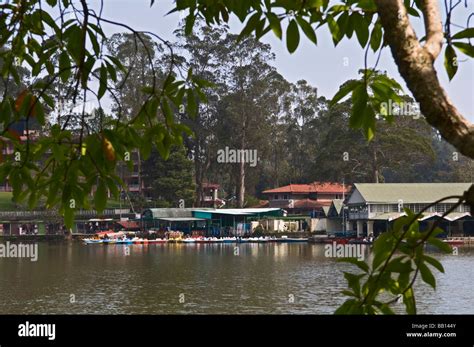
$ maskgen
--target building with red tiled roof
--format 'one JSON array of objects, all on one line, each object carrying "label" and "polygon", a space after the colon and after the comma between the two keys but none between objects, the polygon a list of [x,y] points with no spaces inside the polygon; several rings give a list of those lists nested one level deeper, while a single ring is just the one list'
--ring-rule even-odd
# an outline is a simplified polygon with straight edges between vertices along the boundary
[{"label": "building with red tiled roof", "polygon": [[262,192],[268,199],[269,203],[269,207],[274,207],[286,209],[290,214],[319,214],[324,206],[330,206],[333,199],[341,199],[350,192],[351,187],[343,184],[330,182],[314,182],[309,184],[290,184],[285,186],[267,190]]}]

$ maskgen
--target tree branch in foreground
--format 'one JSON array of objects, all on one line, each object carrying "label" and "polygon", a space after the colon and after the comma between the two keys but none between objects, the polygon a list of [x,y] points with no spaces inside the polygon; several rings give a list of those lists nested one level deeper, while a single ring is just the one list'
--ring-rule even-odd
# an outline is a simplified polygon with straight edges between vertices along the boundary
[{"label": "tree branch in foreground", "polygon": [[420,108],[428,123],[437,129],[443,137],[463,154],[474,159],[474,125],[461,115],[453,104],[440,84],[433,64],[440,51],[440,39],[443,35],[438,4],[436,0],[424,0],[423,14],[425,18],[425,24],[427,40],[426,46],[422,47],[409,21],[406,9],[402,0],[375,0],[387,41],[391,48],[392,54],[397,65],[400,73],[406,82],[416,101],[420,103]]}]

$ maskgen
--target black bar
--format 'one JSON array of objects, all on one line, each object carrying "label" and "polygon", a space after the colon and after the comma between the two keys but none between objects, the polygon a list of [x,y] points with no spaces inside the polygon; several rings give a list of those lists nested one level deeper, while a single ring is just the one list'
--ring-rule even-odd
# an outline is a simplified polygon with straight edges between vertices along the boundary
[{"label": "black bar", "polygon": [[[235,316],[228,315],[214,316],[185,315],[175,316],[118,315],[114,316],[92,315],[64,315],[60,316],[48,315],[8,315],[0,317],[0,347],[33,345],[38,346],[93,346],[103,343],[107,346],[131,345],[131,346],[172,344],[181,345],[188,343],[199,345],[210,343],[224,345],[242,343],[254,345],[258,340],[265,345],[290,341],[294,347],[298,343],[315,346],[373,345],[382,346],[421,346],[427,345],[450,346],[474,346],[474,316],[470,315],[378,316],[311,316],[307,315]],[[55,324],[55,333],[54,340],[47,337],[18,336],[21,323],[25,329],[27,321],[31,330],[31,324]],[[28,332],[36,333],[36,329]],[[43,330],[47,336],[48,330]]]}]

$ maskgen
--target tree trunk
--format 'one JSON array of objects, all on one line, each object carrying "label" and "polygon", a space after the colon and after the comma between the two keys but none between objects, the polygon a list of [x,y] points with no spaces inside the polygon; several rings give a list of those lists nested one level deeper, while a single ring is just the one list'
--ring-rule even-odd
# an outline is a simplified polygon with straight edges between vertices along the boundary
[{"label": "tree trunk", "polygon": [[203,174],[201,158],[200,141],[198,137],[195,145],[194,148],[194,153],[195,175],[196,191],[195,204],[193,204],[197,207],[201,207],[202,198],[203,194],[203,185],[202,187],[203,179]]},{"label": "tree trunk", "polygon": [[238,189],[238,205],[239,209],[244,207],[245,199],[245,162],[242,161],[239,165],[240,165],[238,184],[239,184]]},{"label": "tree trunk", "polygon": [[438,0],[422,0],[426,35],[426,44],[422,47],[409,20],[403,0],[375,0],[385,35],[385,39],[389,45],[400,73],[412,93],[428,123],[437,129],[443,137],[463,154],[474,159],[474,125],[461,115],[442,88],[433,65],[441,50],[443,42],[443,31]]},{"label": "tree trunk", "polygon": [[372,148],[373,156],[373,160],[372,164],[374,179],[374,183],[379,183],[379,173],[377,159],[377,153],[375,148]]}]

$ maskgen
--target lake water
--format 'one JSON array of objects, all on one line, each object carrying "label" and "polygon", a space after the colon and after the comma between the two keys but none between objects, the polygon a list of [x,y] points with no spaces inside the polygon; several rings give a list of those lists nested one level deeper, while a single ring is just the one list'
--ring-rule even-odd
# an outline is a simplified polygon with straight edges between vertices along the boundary
[{"label": "lake water", "polygon": [[[130,254],[126,255],[125,246],[111,245],[83,245],[79,242],[65,243],[40,243],[38,262],[32,262],[27,259],[0,259],[0,314],[224,314],[242,313],[255,314],[281,314],[290,313],[313,314],[330,314],[346,299],[339,293],[347,286],[341,272],[354,267],[324,256],[324,245],[302,244],[241,244],[237,246],[230,244],[209,244],[129,245]],[[458,314],[474,314],[474,248],[460,248],[458,255],[437,255],[446,269],[445,275],[435,272],[438,285],[436,292],[426,285],[417,285],[417,301],[419,313]]]}]

